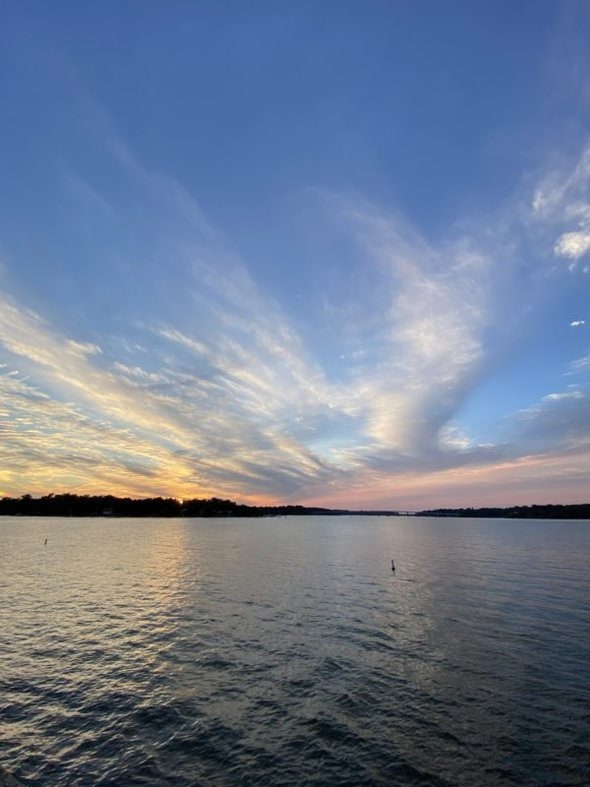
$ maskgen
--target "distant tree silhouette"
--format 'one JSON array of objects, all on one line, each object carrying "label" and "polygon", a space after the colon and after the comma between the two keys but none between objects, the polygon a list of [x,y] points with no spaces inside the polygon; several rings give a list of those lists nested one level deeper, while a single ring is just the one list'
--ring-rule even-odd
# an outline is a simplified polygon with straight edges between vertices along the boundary
[{"label": "distant tree silhouette", "polygon": [[590,503],[588,504],[554,504],[507,507],[460,508],[456,509],[444,508],[422,511],[417,515],[424,516],[446,517],[444,516],[464,517],[512,518],[519,519],[525,518],[558,519],[590,519]]},{"label": "distant tree silhouette", "polygon": [[18,498],[5,497],[0,500],[0,515],[99,517],[241,517],[324,515],[336,515],[350,513],[362,513],[370,515],[394,514],[395,512],[372,511],[354,512],[317,507],[306,507],[299,505],[261,506],[251,506],[220,498],[200,499],[196,498],[180,501],[174,498],[164,498],[160,497],[140,499],[126,497],[121,498],[110,495],[78,495],[70,493],[51,493],[34,499],[30,494],[25,494]]}]

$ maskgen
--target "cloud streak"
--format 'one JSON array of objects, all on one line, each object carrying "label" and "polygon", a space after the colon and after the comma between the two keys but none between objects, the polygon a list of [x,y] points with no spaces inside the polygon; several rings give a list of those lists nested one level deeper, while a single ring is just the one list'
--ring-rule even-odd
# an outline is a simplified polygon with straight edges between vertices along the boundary
[{"label": "cloud streak", "polygon": [[[174,293],[177,307],[124,316],[96,336],[74,335],[0,291],[0,429],[2,434],[0,492],[111,491],[120,494],[225,495],[250,501],[304,500],[349,505],[377,501],[390,505],[409,500],[395,490],[402,486],[423,499],[429,483],[440,492],[443,481],[460,490],[472,479],[508,478],[512,467],[549,478],[553,464],[563,476],[558,450],[588,452],[590,435],[588,397],[582,389],[550,392],[526,409],[504,419],[502,436],[494,444],[477,438],[461,420],[463,408],[496,361],[490,337],[509,332],[511,304],[498,297],[500,286],[511,280],[505,262],[515,254],[509,228],[507,248],[490,242],[490,226],[474,223],[468,231],[452,231],[445,239],[427,239],[406,222],[363,199],[320,194],[321,210],[339,223],[354,252],[352,266],[340,275],[349,278],[349,301],[327,295],[322,302],[323,320],[301,332],[278,301],[257,284],[246,263],[230,249],[189,193],[172,179],[147,170],[115,136],[109,146],[114,160],[132,184],[150,222],[141,221],[145,246],[161,250],[154,270]],[[587,150],[568,176],[545,178],[534,194],[532,215],[556,233],[553,251],[577,264],[583,257],[584,240],[571,234],[587,232],[590,210],[586,197],[590,156]],[[340,341],[340,351],[329,362],[317,352],[325,328]],[[92,188],[92,200],[108,206],[111,217],[124,210]],[[530,281],[521,273],[513,279],[517,297],[524,296]],[[572,363],[569,372],[582,373],[588,369],[587,356]],[[365,288],[360,294],[353,283],[362,278]]]},{"label": "cloud streak", "polygon": [[568,170],[554,172],[545,177],[535,192],[532,204],[533,214],[538,220],[549,223],[555,227],[558,234],[554,241],[553,252],[556,257],[570,260],[569,269],[573,271],[581,260],[587,256],[590,251],[590,145],[585,148],[577,162]]}]

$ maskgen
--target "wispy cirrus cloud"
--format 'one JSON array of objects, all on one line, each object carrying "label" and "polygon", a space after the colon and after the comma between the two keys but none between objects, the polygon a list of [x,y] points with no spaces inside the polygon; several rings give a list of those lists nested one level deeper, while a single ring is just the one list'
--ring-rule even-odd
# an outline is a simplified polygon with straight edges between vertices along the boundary
[{"label": "wispy cirrus cloud", "polygon": [[[93,433],[92,450],[102,452],[102,462],[130,472],[129,486],[138,487],[133,475],[150,476],[151,483],[183,495],[225,490],[260,495],[279,488],[284,495],[322,472],[322,463],[290,436],[264,398],[264,392],[278,396],[273,380],[260,382],[249,374],[244,360],[224,356],[223,361],[230,366],[218,367],[208,380],[195,371],[180,371],[187,366],[182,358],[169,357],[156,372],[115,361],[99,367],[94,361],[94,353],[80,352],[79,343],[57,336],[42,318],[3,299],[0,308],[0,341],[16,363],[45,389],[28,397],[6,394],[13,408],[5,413],[5,423],[20,424],[19,429],[10,433],[31,460],[29,467],[39,479],[45,477],[32,457],[53,456],[65,418],[56,418],[51,436],[48,429],[47,408],[57,397],[83,415],[72,420],[80,439],[76,450],[66,439],[57,455],[63,459],[66,445],[79,474],[82,466],[80,449],[86,444],[90,423],[98,422],[104,426]],[[71,478],[71,462],[63,462],[64,475]],[[45,426],[40,430],[34,426],[34,411]],[[5,467],[16,467],[7,455]],[[9,372],[3,379],[13,381]],[[25,408],[28,416],[18,415]],[[134,435],[132,450],[129,436]],[[146,489],[142,479],[139,488]]]},{"label": "wispy cirrus cloud", "polygon": [[106,489],[122,494],[153,494],[173,487],[186,478],[187,469],[155,441],[141,435],[132,427],[117,426],[98,412],[89,413],[73,402],[61,401],[39,389],[35,384],[19,375],[1,374],[0,379],[0,398],[3,403],[0,414],[1,454],[0,488],[12,489],[26,488],[35,493],[72,488],[89,492],[102,492]]},{"label": "wispy cirrus cloud", "polygon": [[579,449],[585,451],[590,451],[590,398],[586,389],[578,389],[549,393],[539,402],[514,415],[512,419],[513,447],[510,454],[514,455],[517,448],[522,454],[540,454],[553,451]]},{"label": "wispy cirrus cloud", "polygon": [[567,374],[571,374],[582,373],[590,370],[590,354],[574,360],[569,366],[568,369]]},{"label": "wispy cirrus cloud", "polygon": [[[145,249],[158,248],[143,296],[150,309],[117,318],[95,336],[72,335],[4,293],[0,298],[0,345],[3,351],[2,396],[4,489],[74,488],[148,494],[222,494],[243,499],[301,499],[350,504],[373,491],[374,497],[395,483],[417,491],[444,478],[458,487],[480,467],[503,477],[506,466],[544,467],[548,476],[558,448],[568,451],[590,434],[586,396],[581,391],[548,393],[538,404],[511,418],[495,444],[475,438],[461,422],[461,409],[495,363],[495,350],[488,338],[509,331],[511,303],[526,296],[528,281],[521,271],[512,279],[505,262],[514,254],[509,227],[497,243],[490,241],[491,228],[482,221],[438,239],[428,239],[406,221],[363,199],[324,195],[324,210],[338,217],[354,250],[353,264],[340,274],[350,277],[349,299],[322,298],[323,321],[300,332],[276,299],[256,281],[249,267],[211,226],[193,197],[173,179],[149,171],[114,136],[109,148],[143,208],[135,236],[143,238]],[[543,182],[534,198],[534,213],[553,227],[570,215],[565,204],[583,191],[585,165],[579,165],[568,179]],[[318,352],[325,327],[340,340],[338,370]],[[152,296],[165,285],[173,295],[166,309]],[[508,281],[515,287],[508,303],[499,293]],[[112,216],[127,209],[104,198]],[[585,370],[587,358],[580,358],[571,368]],[[117,269],[110,270],[113,288],[119,286]],[[92,186],[94,202],[103,196]]]},{"label": "wispy cirrus cloud", "polygon": [[438,449],[439,431],[452,417],[474,378],[483,355],[482,334],[490,318],[488,281],[490,261],[470,245],[469,239],[459,238],[436,249],[401,223],[365,206],[351,206],[348,212],[355,225],[360,244],[366,254],[380,269],[381,286],[388,294],[370,368],[359,365],[359,376],[369,392],[367,416],[369,434],[374,440],[380,454],[417,459]]},{"label": "wispy cirrus cloud", "polygon": [[533,215],[540,221],[548,223],[555,228],[556,235],[553,247],[554,256],[570,260],[569,269],[574,270],[579,262],[590,252],[590,145],[588,145],[574,164],[551,173],[544,178],[535,191],[532,203]]}]

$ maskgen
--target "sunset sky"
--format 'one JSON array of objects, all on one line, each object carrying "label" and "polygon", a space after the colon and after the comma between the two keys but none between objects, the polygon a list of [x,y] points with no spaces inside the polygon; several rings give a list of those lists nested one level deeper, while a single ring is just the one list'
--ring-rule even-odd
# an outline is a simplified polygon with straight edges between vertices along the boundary
[{"label": "sunset sky", "polygon": [[291,502],[337,506],[417,508],[456,505],[590,502],[590,4],[584,0],[380,1],[107,0],[91,3],[16,1],[0,4],[0,496],[69,491],[135,496],[226,497],[245,502]]}]

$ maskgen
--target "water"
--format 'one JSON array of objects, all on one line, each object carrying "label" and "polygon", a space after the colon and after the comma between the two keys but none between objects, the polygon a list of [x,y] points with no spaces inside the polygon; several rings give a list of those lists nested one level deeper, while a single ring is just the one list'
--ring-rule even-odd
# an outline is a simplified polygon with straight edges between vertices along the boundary
[{"label": "water", "polygon": [[[345,517],[220,520],[0,519],[0,763],[29,785],[590,785],[590,522]],[[390,558],[396,557],[397,574],[391,574]]]}]

